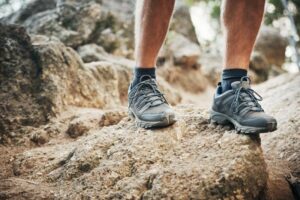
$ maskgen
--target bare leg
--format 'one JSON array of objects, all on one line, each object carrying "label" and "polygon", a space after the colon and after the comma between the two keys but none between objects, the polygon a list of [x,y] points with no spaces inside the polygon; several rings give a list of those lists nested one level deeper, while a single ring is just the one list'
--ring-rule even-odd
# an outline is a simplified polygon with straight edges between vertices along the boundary
[{"label": "bare leg", "polygon": [[169,22],[173,12],[174,4],[175,0],[137,0],[136,10],[135,27],[135,46],[136,66],[146,68],[153,68],[156,64],[157,56],[160,49],[164,41],[169,26]]},{"label": "bare leg", "polygon": [[265,0],[225,0],[223,3],[222,18],[224,26],[226,44],[225,49],[224,66],[225,68],[222,73],[222,78],[221,85],[218,85],[216,95],[215,94],[211,114],[211,121],[221,124],[233,124],[236,130],[244,134],[252,135],[276,130],[277,124],[276,119],[264,113],[264,111],[259,104],[260,98],[255,97],[255,93],[249,87],[250,81],[246,77],[249,64],[250,55],[262,20],[264,8]]},{"label": "bare leg", "polygon": [[224,68],[227,69],[235,68],[248,69],[249,65],[250,56],[254,45],[257,34],[262,21],[264,10],[265,0],[224,0],[222,8],[222,21],[224,26],[225,40]]},{"label": "bare leg", "polygon": [[128,106],[129,113],[134,119],[137,126],[145,128],[165,127],[175,123],[175,114],[173,110],[166,101],[163,95],[159,90],[156,84],[155,77],[155,70],[157,55],[164,41],[169,26],[169,22],[172,15],[175,0],[136,0],[137,3],[136,8],[135,35],[136,67],[134,70],[134,76],[129,88],[128,98],[129,108]]}]

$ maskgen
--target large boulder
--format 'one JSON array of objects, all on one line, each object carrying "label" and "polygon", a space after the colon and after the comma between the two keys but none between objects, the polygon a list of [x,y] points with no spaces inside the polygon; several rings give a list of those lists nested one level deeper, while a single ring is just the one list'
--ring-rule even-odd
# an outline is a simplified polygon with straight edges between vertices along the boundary
[{"label": "large boulder", "polygon": [[256,51],[254,51],[251,56],[250,65],[249,64],[250,69],[258,76],[254,76],[257,78],[253,81],[256,83],[265,81],[268,79],[270,70],[271,70],[271,66],[268,61],[266,57],[263,54]]},{"label": "large boulder", "polygon": [[101,11],[101,5],[94,3],[90,3],[76,9],[70,8],[68,7],[64,9],[58,10],[57,9],[47,10],[33,15],[24,21],[23,25],[25,26],[30,33],[35,34],[41,34],[49,36],[54,36],[60,39],[63,43],[67,45],[75,48],[89,40],[94,30],[99,26],[96,22],[103,20],[104,17]]},{"label": "large boulder", "polygon": [[184,92],[182,91],[188,92],[192,94],[199,94],[199,92],[203,92],[207,87],[209,85],[208,81],[199,68],[193,69],[187,69],[183,67],[173,66],[166,66],[158,68],[157,73],[162,77],[169,83],[174,87],[181,89],[182,93]]},{"label": "large boulder", "polygon": [[198,44],[191,41],[186,37],[184,35],[171,31],[171,33],[170,31],[166,40],[166,44],[164,48],[160,53],[160,59],[164,58],[165,60],[169,60],[175,65],[180,66],[184,68],[198,68],[199,66],[198,60],[199,60],[201,53],[201,49],[199,45]]},{"label": "large boulder", "polygon": [[[44,37],[37,37],[33,39],[33,46],[29,37],[23,29],[18,27],[1,25],[1,47],[2,52],[0,58],[1,76],[1,133],[10,133],[22,126],[37,126],[46,122],[51,116],[55,116],[67,106],[77,106],[107,108],[124,105],[127,101],[127,90],[123,86],[128,86],[131,73],[130,67],[104,62],[95,63],[84,65],[79,57],[73,49],[66,47],[60,42]],[[118,83],[122,80],[122,84]]]},{"label": "large boulder", "polygon": [[132,60],[124,58],[125,57],[110,55],[112,54],[107,53],[103,47],[93,43],[91,44],[87,44],[79,47],[77,50],[78,53],[84,62],[86,63],[98,61],[107,61],[118,64],[122,64],[131,67],[135,66],[135,62]]},{"label": "large boulder", "polygon": [[271,27],[263,26],[262,26],[259,33],[255,46],[254,50],[262,54],[266,59],[269,65],[274,65],[278,67],[282,67],[282,66],[285,61],[285,54],[286,48],[288,44],[287,39],[283,37],[277,29]]},{"label": "large boulder", "polygon": [[204,76],[206,76],[209,81],[214,85],[218,85],[216,84],[220,81],[222,70],[222,56],[218,53],[208,51],[204,51],[204,53],[199,61],[200,67],[201,65],[201,70]]},{"label": "large boulder", "polygon": [[[128,22],[133,21],[135,8],[135,1],[129,0],[119,0],[103,1],[101,3],[104,9],[117,15],[118,15],[118,19],[119,18],[125,22],[127,21]],[[97,0],[100,1],[102,0]]]},{"label": "large boulder", "polygon": [[[26,27],[29,32],[33,34],[41,34],[49,36],[54,36],[58,38],[66,45],[75,48],[88,43],[96,43],[102,46],[108,52],[128,57],[132,57],[133,53],[133,11],[129,16],[129,11],[120,13],[116,3],[98,0],[94,0],[85,2],[76,0],[35,0],[24,4],[22,9],[0,20],[8,24],[13,23],[20,24]],[[130,2],[123,1],[123,7],[132,8]]]},{"label": "large boulder", "polygon": [[299,191],[300,187],[300,142],[299,134],[300,120],[300,92],[299,88],[300,82],[300,73],[296,74],[284,74],[259,85],[258,92],[264,96],[263,106],[266,111],[274,116],[278,121],[278,130],[274,132],[262,135],[262,148],[263,148],[270,173],[270,192],[274,199],[293,199],[287,179],[288,177],[297,189],[295,187],[295,192],[298,191],[298,195],[300,195]]},{"label": "large boulder", "polygon": [[[171,127],[165,129],[147,130],[136,128],[133,122],[127,118],[123,119],[119,124],[99,129],[90,130],[87,135],[82,136],[75,140],[62,139],[49,145],[26,151],[17,155],[13,161],[13,171],[16,176],[1,181],[0,186],[1,190],[0,197],[7,199],[18,198],[22,196],[29,196],[34,199],[46,198],[69,199],[85,198],[106,199],[219,199],[223,198],[234,199],[259,199],[264,197],[264,192],[266,188],[267,174],[263,155],[260,147],[259,138],[238,135],[233,131],[226,131],[222,128],[209,125],[205,112],[194,107],[188,106],[177,108],[178,122]],[[33,191],[31,184],[36,185]]]},{"label": "large boulder", "polygon": [[127,89],[120,89],[123,85],[128,86],[129,84],[131,73],[131,68],[126,65],[119,65],[103,61],[84,64],[76,52],[72,48],[66,47],[61,42],[49,41],[42,41],[34,42],[33,38],[33,44],[39,56],[39,64],[42,68],[42,73],[40,77],[42,90],[42,95],[50,101],[52,105],[52,109],[54,113],[58,113],[67,105],[86,107],[107,108],[111,108],[117,105],[123,105],[126,103],[127,93]]},{"label": "large boulder", "polygon": [[40,92],[40,88],[38,86],[40,82],[39,77],[42,71],[38,61],[38,57],[31,43],[29,36],[26,34],[25,29],[11,26],[4,26],[0,24],[0,81],[1,85],[0,90],[0,136],[1,142],[4,136],[4,133],[13,136],[15,135],[14,130],[19,128],[21,126],[34,126],[46,122],[48,118],[48,113],[51,113],[49,107],[45,104],[46,100],[40,96],[39,98],[36,94]]},{"label": "large boulder", "polygon": [[[14,26],[8,26],[0,25],[0,42],[1,46],[0,67],[1,71],[0,76],[1,86],[0,91],[1,107],[0,122],[1,142],[7,135],[15,135],[15,131],[25,126],[38,126],[47,122],[51,117],[55,116],[64,110],[69,106],[90,107],[108,109],[127,105],[127,92],[132,73],[132,61],[117,58],[107,54],[103,54],[101,61],[84,64],[78,54],[72,48],[67,47],[56,39],[43,36],[32,36],[32,41],[23,28]],[[172,89],[166,81],[160,80],[161,86],[171,104],[175,104],[180,102],[181,98],[180,94]]]},{"label": "large boulder", "polygon": [[175,9],[172,20],[170,26],[170,30],[171,30],[180,34],[181,34],[186,37],[191,41],[195,43],[199,44],[196,34],[194,25],[193,24],[191,18],[190,10],[190,6],[185,2],[181,0],[177,0],[175,5]]}]

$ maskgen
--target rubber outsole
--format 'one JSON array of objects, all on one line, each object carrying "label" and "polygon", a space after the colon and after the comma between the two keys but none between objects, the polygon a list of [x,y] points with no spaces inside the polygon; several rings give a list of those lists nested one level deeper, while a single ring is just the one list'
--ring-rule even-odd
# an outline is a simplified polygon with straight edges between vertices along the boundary
[{"label": "rubber outsole", "polygon": [[169,126],[175,123],[176,122],[175,115],[166,115],[164,119],[160,121],[145,121],[140,119],[136,116],[135,115],[130,109],[128,112],[129,117],[134,120],[136,125],[139,127],[147,129],[157,128],[161,128]]},{"label": "rubber outsole", "polygon": [[211,114],[210,119],[211,123],[215,123],[217,124],[224,125],[233,124],[237,132],[240,133],[248,135],[256,135],[261,133],[265,133],[275,131],[277,128],[277,123],[269,123],[267,127],[256,127],[244,126],[240,124],[235,120],[228,116],[224,114],[211,110]]}]

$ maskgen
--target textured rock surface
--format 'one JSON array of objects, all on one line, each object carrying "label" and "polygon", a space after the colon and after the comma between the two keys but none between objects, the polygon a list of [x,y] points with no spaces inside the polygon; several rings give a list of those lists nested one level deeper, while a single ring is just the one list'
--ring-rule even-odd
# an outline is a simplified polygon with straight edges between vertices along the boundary
[{"label": "textured rock surface", "polygon": [[47,113],[50,111],[47,106],[43,105],[43,99],[35,95],[41,91],[38,85],[40,81],[38,77],[41,70],[37,60],[37,55],[31,43],[29,38],[24,29],[10,26],[9,27],[0,25],[0,81],[1,85],[0,90],[0,140],[4,138],[4,133],[14,136],[14,129],[18,129],[21,126],[35,126],[46,122],[48,118]]},{"label": "textured rock surface", "polygon": [[252,70],[257,74],[256,78],[257,77],[254,81],[257,83],[265,81],[268,79],[269,73],[271,66],[268,62],[267,58],[262,54],[258,52],[254,51],[251,56],[250,66],[249,66],[251,70]]},{"label": "textured rock surface", "polygon": [[205,75],[208,79],[208,80],[214,84],[215,86],[220,80],[220,79],[222,71],[222,67],[219,66],[222,66],[222,58],[219,54],[215,53],[212,53],[208,52],[210,53],[205,53],[199,61],[199,63],[201,66],[201,70],[204,76]]},{"label": "textured rock surface", "polygon": [[262,147],[266,156],[266,159],[270,173],[270,192],[274,199],[293,199],[286,178],[292,176],[298,180],[298,188],[300,181],[300,103],[300,91],[299,87],[300,83],[300,78],[299,73],[292,75],[286,74],[270,80],[264,83],[259,86],[259,91],[265,98],[263,105],[267,111],[277,118],[279,124],[278,126],[278,130],[274,132],[262,135]]},{"label": "textured rock surface", "polygon": [[277,29],[270,27],[263,26],[260,30],[255,46],[255,50],[260,53],[265,57],[269,64],[270,65],[274,65],[278,67],[282,66],[285,60],[285,51],[288,44],[287,39],[281,36],[279,31]]},{"label": "textured rock surface", "polygon": [[[5,26],[0,30],[5,32],[1,36],[2,47],[1,60],[0,65],[1,69],[1,124],[0,128],[2,137],[4,133],[10,133],[21,126],[37,126],[48,121],[49,117],[53,116],[63,110],[66,105],[102,108],[109,108],[126,103],[127,95],[127,88],[131,72],[130,67],[104,62],[95,63],[84,65],[78,55],[70,48],[65,47],[62,43],[55,41],[43,40],[39,39],[31,45],[30,39],[22,28],[8,27]],[[122,84],[118,82],[122,80]]]},{"label": "textured rock surface", "polygon": [[188,92],[196,94],[200,92],[205,90],[209,84],[208,85],[208,81],[202,73],[201,69],[198,68],[194,69],[190,69],[188,70],[182,67],[174,66],[164,66],[166,67],[162,67],[156,72],[162,77],[169,83],[174,87],[181,89]]},{"label": "textured rock surface", "polygon": [[[32,43],[29,37],[23,28],[11,26],[1,26],[1,34],[0,38],[1,48],[0,64],[1,72],[0,76],[1,84],[1,108],[0,136],[2,141],[10,135],[14,138],[15,132],[23,126],[38,126],[46,123],[49,119],[62,111],[68,106],[90,107],[108,109],[126,105],[127,103],[127,92],[132,72],[132,61],[112,56],[106,53],[102,55],[102,61],[84,64],[78,54],[71,48],[65,46],[54,38],[50,38],[43,36],[33,36]],[[172,105],[180,102],[181,98],[180,94],[172,89],[169,83],[159,77],[161,87]]]},{"label": "textured rock surface", "polygon": [[86,42],[89,38],[93,32],[97,25],[97,21],[103,20],[102,17],[104,18],[101,9],[100,5],[95,3],[91,3],[77,9],[67,8],[60,11],[56,9],[49,10],[33,15],[29,18],[23,23],[29,31],[30,33],[37,34],[43,34],[49,36],[54,36],[58,38],[65,44],[68,46],[76,47]]},{"label": "textured rock surface", "polygon": [[[26,4],[21,10],[1,20],[6,23],[16,23],[25,26],[30,33],[35,34],[43,34],[49,36],[49,37],[54,36],[58,38],[66,45],[75,48],[88,43],[98,43],[108,52],[128,57],[132,57],[133,31],[133,27],[132,12],[131,15],[126,14],[125,9],[120,14],[117,2],[103,2],[99,0],[86,1],[86,2],[74,0],[35,0]],[[127,7],[127,12],[131,12],[128,9],[132,7],[130,1],[122,1],[123,8]]]},{"label": "textured rock surface", "polygon": [[167,37],[165,51],[167,57],[173,61],[174,65],[183,66],[181,67],[188,68],[197,68],[198,66],[198,58],[199,60],[201,54],[201,50],[199,45],[189,40],[189,39],[182,35],[175,32],[169,32],[168,39]]},{"label": "textured rock surface", "polygon": [[[74,49],[64,46],[56,37],[32,36],[33,46],[24,29],[12,26],[6,27],[0,25],[0,32],[0,83],[0,132],[1,142],[6,142],[9,138],[14,140],[10,146],[0,145],[0,199],[90,199],[183,199],[265,199],[267,186],[270,199],[289,199],[293,198],[285,178],[290,173],[294,178],[299,178],[299,96],[299,75],[284,75],[259,87],[260,93],[265,97],[264,106],[267,112],[271,113],[279,120],[279,129],[274,133],[262,135],[264,156],[260,146],[260,139],[238,135],[227,127],[216,127],[208,123],[207,111],[199,109],[194,105],[175,107],[178,114],[178,122],[169,128],[153,130],[138,129],[130,119],[126,117],[126,108],[127,90],[131,74],[132,61],[108,54],[107,49],[100,47],[98,40],[88,40],[88,44],[77,49],[86,62],[98,60],[91,63],[83,63]],[[200,71],[197,60],[200,54],[188,57],[183,53],[173,59],[182,66],[161,67],[158,71],[158,81],[171,104],[175,105],[189,92],[196,93],[205,89],[204,77]],[[107,42],[116,35],[113,29],[101,26],[100,32],[91,32],[89,38],[98,34],[104,35]],[[64,30],[82,33],[89,30],[79,30],[76,24],[80,19],[76,18],[72,29],[58,23]],[[99,7],[99,2],[93,1],[96,6],[92,8],[87,5],[79,8],[79,13],[91,9],[107,13]],[[43,13],[49,17],[57,15],[56,11],[44,11],[42,7],[37,9],[39,14]],[[66,9],[63,13],[67,16],[59,19],[67,20],[74,15]],[[186,53],[184,43],[191,44],[185,40],[178,48]],[[256,69],[261,69],[262,65],[259,61]],[[92,16],[92,11],[84,16]],[[187,75],[180,79],[184,71]],[[187,52],[192,55],[191,51],[191,47]],[[110,3],[106,6],[116,6]],[[269,180],[266,174],[269,170]]]},{"label": "textured rock surface", "polygon": [[80,46],[77,50],[78,54],[79,54],[83,61],[87,63],[97,61],[106,61],[118,64],[122,64],[127,66],[132,67],[135,65],[135,62],[132,60],[127,59],[123,57],[118,56],[114,56],[106,52],[104,48],[96,44],[85,44],[87,45]]},{"label": "textured rock surface", "polygon": [[199,43],[196,34],[195,29],[192,22],[190,14],[190,8],[187,4],[187,3],[181,0],[177,0],[175,6],[175,10],[174,12],[172,22],[171,20],[170,30],[174,31],[186,37],[191,41],[198,44]]},{"label": "textured rock surface", "polygon": [[[33,198],[50,198],[54,196],[59,199],[81,198],[122,199],[161,199],[165,198],[182,199],[194,198],[199,199],[237,198],[242,199],[253,199],[263,197],[267,176],[266,168],[259,142],[259,138],[251,138],[241,135],[237,136],[234,131],[228,131],[208,124],[207,116],[204,111],[189,107],[177,107],[178,117],[178,122],[173,126],[169,128],[150,131],[136,128],[133,122],[126,118],[116,125],[90,131],[88,135],[80,137],[74,141],[66,141],[60,144],[50,143],[45,146],[26,151],[16,156],[12,163],[15,176],[0,183],[0,196],[6,198],[17,197],[21,195],[15,188],[19,188],[23,195]],[[38,184],[35,190],[31,190],[32,184]],[[49,193],[44,192],[49,189]]]},{"label": "textured rock surface", "polygon": [[127,114],[125,110],[120,108],[119,109],[113,110],[104,111],[106,112],[96,109],[87,109],[79,110],[82,112],[78,112],[77,115],[72,116],[69,123],[68,128],[66,132],[70,137],[75,138],[83,135],[86,134],[92,129],[99,127],[108,126],[116,124],[120,122],[122,118],[124,118]]}]

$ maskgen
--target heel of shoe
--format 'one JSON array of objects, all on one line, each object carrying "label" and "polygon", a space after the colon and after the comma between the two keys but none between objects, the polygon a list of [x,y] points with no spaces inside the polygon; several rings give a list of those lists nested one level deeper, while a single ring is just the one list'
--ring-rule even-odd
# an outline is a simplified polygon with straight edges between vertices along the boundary
[{"label": "heel of shoe", "polygon": [[211,113],[210,119],[211,123],[214,123],[222,125],[226,125],[230,123],[230,121],[225,117],[221,114],[217,113],[213,111]]}]

